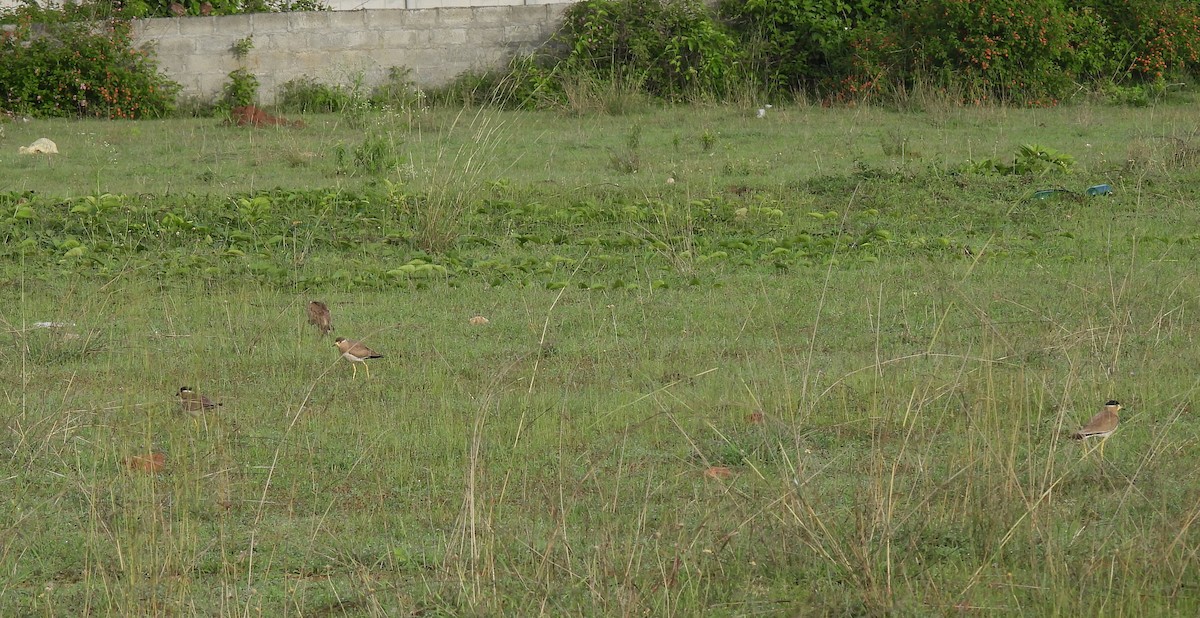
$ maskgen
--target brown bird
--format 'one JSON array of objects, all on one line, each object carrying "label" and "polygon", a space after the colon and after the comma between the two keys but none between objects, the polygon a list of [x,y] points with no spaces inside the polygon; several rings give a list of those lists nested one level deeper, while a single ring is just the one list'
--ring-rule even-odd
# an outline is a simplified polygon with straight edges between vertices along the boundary
[{"label": "brown bird", "polygon": [[173,2],[169,4],[169,10],[174,16],[179,17],[183,16],[187,14],[187,9],[181,3],[177,2]]},{"label": "brown bird", "polygon": [[1103,409],[1089,420],[1080,430],[1072,434],[1071,438],[1077,440],[1085,440],[1091,438],[1101,438],[1099,446],[1102,459],[1103,457],[1104,445],[1109,436],[1117,429],[1119,421],[1119,412],[1122,407],[1116,400],[1110,400],[1104,404]]},{"label": "brown bird", "polygon": [[367,372],[367,376],[369,379],[369,367],[365,361],[368,359],[380,358],[383,356],[375,352],[360,342],[342,337],[337,337],[334,342],[344,358],[351,362],[354,369],[354,378],[357,373],[356,363],[362,363]]},{"label": "brown bird", "polygon": [[331,314],[327,306],[322,301],[311,301],[307,307],[308,323],[316,327],[322,335],[328,334],[333,328],[331,318]]},{"label": "brown bird", "polygon": [[190,387],[182,386],[179,390],[178,395],[182,410],[192,416],[197,416],[203,412],[224,404],[211,401],[210,399],[192,390]]}]

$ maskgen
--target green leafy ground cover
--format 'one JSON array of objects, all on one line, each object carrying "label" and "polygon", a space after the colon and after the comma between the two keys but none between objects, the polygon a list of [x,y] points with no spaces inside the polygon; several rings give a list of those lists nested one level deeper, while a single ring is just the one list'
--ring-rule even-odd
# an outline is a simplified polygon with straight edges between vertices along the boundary
[{"label": "green leafy ground cover", "polygon": [[[311,116],[306,130],[241,130],[204,120],[9,123],[0,146],[3,406],[0,610],[1,614],[554,615],[942,614],[965,610],[1074,615],[1196,613],[1200,547],[1195,366],[1200,141],[1191,108],[933,109],[918,113],[797,107],[771,110],[761,121],[742,109],[689,107],[612,118],[434,110],[411,118],[382,115],[354,130],[334,116]],[[357,376],[304,321],[303,306],[314,297],[331,305],[337,335],[362,339],[386,356]],[[1127,406],[1103,459],[1065,438],[1111,397]],[[179,414],[172,394],[184,383],[225,404],[199,420]],[[1110,183],[1112,196],[1030,199],[1038,188],[1082,189]],[[54,138],[63,154],[51,159],[10,154],[39,136]],[[165,470],[150,475],[123,462],[154,450],[166,455]],[[1061,165],[1018,155],[1025,144],[1056,158]]]}]

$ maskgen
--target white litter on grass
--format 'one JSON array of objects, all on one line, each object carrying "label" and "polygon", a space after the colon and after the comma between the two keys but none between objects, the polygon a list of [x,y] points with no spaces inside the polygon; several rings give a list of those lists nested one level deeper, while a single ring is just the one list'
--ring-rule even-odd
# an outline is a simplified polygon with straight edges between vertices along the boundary
[{"label": "white litter on grass", "polygon": [[47,329],[56,331],[65,340],[73,340],[81,338],[79,334],[65,330],[75,326],[75,323],[55,322],[46,321],[42,322],[36,322],[30,325],[24,332],[40,329]]},{"label": "white litter on grass", "polygon": [[19,154],[58,154],[57,146],[54,142],[47,138],[39,138],[28,147],[22,146],[18,148]]},{"label": "white litter on grass", "polygon": [[773,107],[771,104],[765,104],[763,108],[759,108],[757,111],[757,118],[761,119],[765,118],[767,111]]},{"label": "white litter on grass", "polygon": [[65,328],[70,327],[75,325],[72,323],[46,322],[37,322],[32,324],[32,328]]}]

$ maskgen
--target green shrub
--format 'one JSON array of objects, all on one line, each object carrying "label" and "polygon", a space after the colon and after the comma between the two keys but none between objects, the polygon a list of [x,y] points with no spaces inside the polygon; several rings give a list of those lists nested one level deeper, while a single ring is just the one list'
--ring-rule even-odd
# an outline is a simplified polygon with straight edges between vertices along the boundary
[{"label": "green shrub", "polygon": [[1125,63],[1121,67],[1131,76],[1147,80],[1156,80],[1175,77],[1194,77],[1200,74],[1200,6],[1195,1],[1183,0],[1093,0],[1085,3],[1087,12],[1095,14],[1111,33],[1109,55],[1114,61]]},{"label": "green shrub", "polygon": [[250,13],[329,10],[328,5],[320,0],[128,0],[122,4],[113,3],[113,10],[126,17],[173,17],[177,16],[171,5],[177,4],[182,15],[228,15]]},{"label": "green shrub", "polygon": [[398,109],[409,109],[420,105],[423,94],[413,81],[411,75],[411,69],[401,66],[389,67],[387,80],[373,89],[370,96],[370,101],[373,105],[381,107],[388,106]]},{"label": "green shrub", "polygon": [[579,115],[597,113],[613,116],[619,116],[642,111],[651,105],[650,97],[645,93],[640,79],[634,76],[619,74],[608,76],[597,76],[587,72],[564,72],[558,81],[562,90],[564,110]]},{"label": "green shrub", "polygon": [[1061,0],[977,0],[967,3],[950,0],[926,0],[910,13],[908,41],[917,48],[917,60],[925,65],[938,67],[944,81],[963,80],[969,90],[1020,103],[1038,105],[1053,104],[1072,86],[1074,77],[1068,69],[1074,63],[1070,41],[1074,13],[1066,10]]},{"label": "green shrub", "polygon": [[567,63],[571,70],[584,71],[603,78],[614,76],[625,78],[636,77],[651,94],[673,99],[699,94],[724,94],[731,79],[737,75],[740,52],[734,39],[719,26],[700,0],[583,0],[567,9],[557,40],[567,49]]},{"label": "green shrub", "polygon": [[1186,0],[1092,0],[919,0],[910,3],[893,0],[723,0],[719,12],[730,22],[745,52],[746,70],[775,92],[815,87],[831,100],[857,100],[889,88],[900,93],[928,83],[962,93],[969,102],[997,99],[1028,105],[1052,105],[1079,84],[1110,83],[1132,79],[1141,83],[1196,76],[1200,67],[1200,7]]},{"label": "green shrub", "polygon": [[907,43],[919,51],[917,60],[968,82],[997,96],[1025,104],[1052,104],[1077,82],[1106,84],[1131,79],[1144,85],[1170,78],[1195,77],[1200,69],[1200,10],[1196,3],[1183,0],[1110,0],[1079,2],[1067,0],[974,0],[968,3],[951,0],[925,0],[909,15]]},{"label": "green shrub", "polygon": [[1075,164],[1075,157],[1050,148],[1032,144],[1023,144],[1019,148],[1012,164],[1003,163],[991,158],[975,161],[968,161],[961,170],[968,173],[985,174],[1043,176],[1053,173],[1058,174],[1070,173]]},{"label": "green shrub", "polygon": [[543,60],[533,55],[512,57],[507,70],[495,85],[490,98],[507,108],[518,109],[545,109],[559,106],[563,101],[563,88],[561,83],[558,65]]},{"label": "green shrub", "polygon": [[228,74],[230,81],[223,87],[222,103],[230,108],[252,105],[256,103],[258,93],[259,83],[256,77],[243,68],[238,68]]},{"label": "green shrub", "polygon": [[245,37],[237,40],[231,45],[231,51],[236,59],[239,61],[244,61],[254,46],[253,39],[253,35],[249,35]]},{"label": "green shrub", "polygon": [[1111,27],[1110,22],[1088,6],[1071,7],[1069,15],[1070,19],[1067,25],[1067,52],[1063,57],[1063,64],[1068,73],[1074,76],[1076,81],[1083,83],[1109,82],[1126,74],[1131,47],[1128,43],[1117,38]]},{"label": "green shrub", "polygon": [[280,111],[312,113],[327,113],[341,111],[350,103],[352,93],[340,85],[332,85],[323,84],[308,76],[304,76],[281,84],[278,94]]},{"label": "green shrub", "polygon": [[31,6],[17,10],[15,28],[0,35],[0,106],[16,112],[39,116],[83,116],[105,118],[136,118],[165,115],[171,109],[180,86],[159,73],[150,50],[133,48],[129,22],[117,19],[95,22],[70,21],[68,13],[42,10]]},{"label": "green shrub", "polygon": [[281,85],[278,93],[279,107],[282,111],[293,111],[311,113],[323,113],[338,112],[353,113],[357,107],[364,112],[372,108],[382,108],[386,106],[396,109],[408,109],[418,105],[423,95],[410,78],[411,70],[405,67],[390,67],[386,81],[372,89],[369,96],[365,95],[361,76],[350,86],[324,84],[309,76],[305,76],[291,80]]},{"label": "green shrub", "polygon": [[513,107],[508,99],[500,95],[501,85],[507,76],[506,72],[491,70],[469,70],[459,75],[449,83],[430,90],[429,95],[435,104],[451,106],[490,106],[507,109]]},{"label": "green shrub", "polygon": [[889,19],[895,16],[900,3],[886,0],[847,2],[836,0],[723,0],[719,6],[720,13],[733,27],[745,47],[749,69],[772,91],[789,91],[807,87],[838,90],[858,94],[860,90],[868,90],[873,80],[886,70],[886,65],[894,61],[895,41]]},{"label": "green shrub", "polygon": [[490,106],[506,109],[547,109],[561,106],[564,102],[563,85],[561,81],[561,63],[557,57],[548,55],[515,56],[505,70],[471,71],[462,74],[449,84],[428,93],[431,100],[436,103],[454,105],[473,105]]},{"label": "green shrub", "polygon": [[344,145],[339,144],[334,149],[335,161],[339,172],[344,174],[365,173],[371,175],[381,175],[393,170],[399,165],[398,144],[381,135],[367,135],[361,144],[354,146],[352,151],[348,151]]}]

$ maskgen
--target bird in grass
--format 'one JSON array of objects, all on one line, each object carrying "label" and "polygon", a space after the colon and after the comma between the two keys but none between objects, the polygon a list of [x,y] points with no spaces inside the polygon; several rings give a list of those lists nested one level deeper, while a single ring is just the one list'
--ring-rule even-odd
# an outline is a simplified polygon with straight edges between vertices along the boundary
[{"label": "bird in grass", "polygon": [[358,341],[347,339],[343,337],[337,337],[334,342],[341,353],[342,357],[351,362],[354,369],[354,377],[356,377],[357,371],[356,363],[362,363],[367,372],[367,376],[369,379],[369,367],[365,361],[368,359],[382,358],[382,355],[377,353]]},{"label": "bird in grass", "polygon": [[307,309],[308,323],[316,327],[322,335],[328,334],[333,328],[331,314],[326,304],[320,301],[313,301],[308,304]]},{"label": "bird in grass", "polygon": [[181,386],[178,392],[181,408],[185,412],[192,416],[197,416],[203,412],[224,404],[211,401],[210,399],[196,392],[188,386]]},{"label": "bird in grass", "polygon": [[1070,437],[1076,440],[1085,440],[1091,438],[1101,438],[1099,446],[1101,455],[1103,459],[1104,445],[1109,436],[1117,429],[1119,421],[1119,412],[1123,406],[1115,400],[1109,400],[1104,405],[1103,409],[1089,420],[1085,425]]}]

